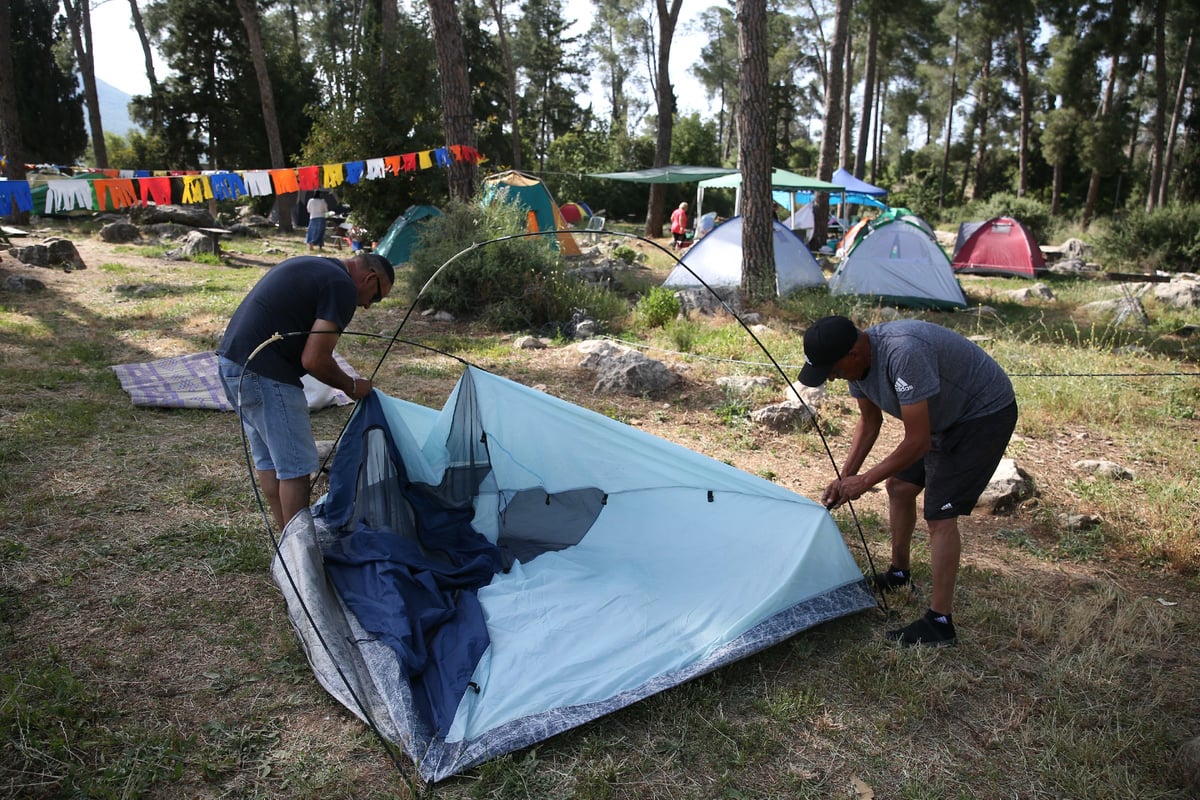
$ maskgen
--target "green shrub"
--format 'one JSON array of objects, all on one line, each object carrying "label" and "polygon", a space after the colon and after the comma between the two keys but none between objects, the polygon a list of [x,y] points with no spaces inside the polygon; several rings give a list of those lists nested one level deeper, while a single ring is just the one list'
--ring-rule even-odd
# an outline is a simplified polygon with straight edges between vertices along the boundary
[{"label": "green shrub", "polygon": [[1108,268],[1135,268],[1141,271],[1160,270],[1168,272],[1194,271],[1200,261],[1200,204],[1166,206],[1150,212],[1136,211],[1113,221],[1096,237],[1095,246],[1098,259]]},{"label": "green shrub", "polygon": [[410,296],[415,297],[421,307],[444,310],[456,315],[475,317],[507,330],[560,327],[581,313],[610,325],[629,311],[625,301],[602,288],[566,276],[558,252],[551,247],[549,235],[505,238],[524,231],[525,212],[515,204],[493,203],[483,206],[457,202],[449,204],[441,216],[431,218],[421,231],[420,246],[415,249],[404,275]]},{"label": "green shrub", "polygon": [[662,327],[677,317],[681,311],[681,303],[676,293],[672,290],[662,286],[653,286],[637,303],[635,309],[636,314],[640,322],[647,327],[652,328]]}]

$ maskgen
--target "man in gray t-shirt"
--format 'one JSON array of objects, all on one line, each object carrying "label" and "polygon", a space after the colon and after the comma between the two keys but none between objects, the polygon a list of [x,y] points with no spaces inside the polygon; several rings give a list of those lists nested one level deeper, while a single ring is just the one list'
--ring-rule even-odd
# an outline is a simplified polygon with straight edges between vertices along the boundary
[{"label": "man in gray t-shirt", "polygon": [[[998,465],[1015,427],[1017,408],[1011,382],[999,365],[978,346],[953,331],[918,319],[888,322],[860,331],[849,318],[833,315],[816,321],[804,336],[806,362],[798,379],[807,386],[819,386],[832,377],[845,379],[860,409],[860,418],[839,478],[828,485],[821,500],[829,509],[856,499],[871,487],[886,481],[893,555],[888,571],[872,578],[877,589],[888,592],[910,584],[910,540],[916,524],[916,497],[925,491],[924,516],[929,528],[933,588],[929,611],[914,623],[887,634],[905,645],[943,645],[957,643],[951,612],[954,587],[961,549],[957,517],[970,513]],[[884,412],[904,422],[904,437],[899,446],[872,467],[858,474],[879,436]]]}]

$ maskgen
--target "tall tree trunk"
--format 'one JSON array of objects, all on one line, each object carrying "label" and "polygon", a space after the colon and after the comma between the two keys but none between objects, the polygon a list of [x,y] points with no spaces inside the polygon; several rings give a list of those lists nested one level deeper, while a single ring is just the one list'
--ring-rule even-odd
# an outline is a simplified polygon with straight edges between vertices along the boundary
[{"label": "tall tree trunk", "polygon": [[[272,168],[279,169],[287,166],[283,152],[272,87],[259,25],[256,0],[236,0],[248,41],[255,70]],[[280,230],[285,232],[292,231],[292,206],[296,199],[296,192],[278,195],[278,217]]]},{"label": "tall tree trunk", "polygon": [[503,14],[503,0],[488,0],[498,29],[498,38],[504,63],[507,84],[507,100],[509,107],[509,122],[511,130],[512,152],[512,167],[518,170],[522,169],[521,146],[521,139],[519,121],[519,110],[517,94],[517,78],[515,65],[507,35],[507,27]]},{"label": "tall tree trunk", "polygon": [[948,105],[946,114],[945,137],[939,187],[939,197],[938,208],[945,208],[946,190],[953,126],[953,118],[954,110],[957,100],[957,72],[959,48],[959,36],[957,16],[956,15],[955,25]]},{"label": "tall tree trunk", "polygon": [[749,300],[757,302],[775,298],[776,288],[773,243],[773,205],[771,197],[771,178],[769,114],[770,104],[769,92],[766,0],[738,0],[736,8],[739,36],[739,81],[741,101],[739,105],[739,165],[742,175],[741,198],[743,226],[742,235],[742,291]]},{"label": "tall tree trunk", "polygon": [[399,21],[399,14],[395,0],[381,0],[380,11],[379,77],[383,80],[389,79],[390,63]]},{"label": "tall tree trunk", "polygon": [[852,173],[861,178],[865,173],[868,145],[872,141],[869,136],[873,120],[874,89],[877,78],[878,25],[873,8],[868,21],[868,28],[864,69],[862,110]]},{"label": "tall tree trunk", "polygon": [[980,89],[976,105],[978,132],[978,151],[972,188],[972,198],[976,199],[982,197],[984,193],[984,183],[986,172],[986,160],[988,149],[988,130],[990,121],[991,83],[991,70],[993,54],[993,40],[989,39],[985,51],[985,56],[980,83]]},{"label": "tall tree trunk", "polygon": [[1165,118],[1167,98],[1167,78],[1165,44],[1166,10],[1167,0],[1157,0],[1155,7],[1154,32],[1155,60],[1154,78],[1155,88],[1155,106],[1150,123],[1151,146],[1148,188],[1145,209],[1150,212],[1157,206],[1163,175],[1165,136]]},{"label": "tall tree trunk", "polygon": [[1030,87],[1028,61],[1028,48],[1024,23],[1019,20],[1015,30],[1018,52],[1018,84],[1020,107],[1018,169],[1018,178],[1017,197],[1024,197],[1028,191],[1029,155],[1029,143],[1032,124],[1032,92]]},{"label": "tall tree trunk", "polygon": [[[825,119],[818,164],[818,179],[825,181],[831,180],[836,160],[836,148],[840,140],[841,107],[843,84],[843,60],[849,33],[850,15],[852,0],[838,0],[836,8],[834,36],[830,53],[828,83],[826,89],[826,100]],[[829,202],[828,192],[815,193],[813,206],[814,222],[813,244],[819,247],[824,245],[828,230]]]},{"label": "tall tree trunk", "polygon": [[[1108,124],[1108,118],[1112,108],[1118,69],[1120,59],[1118,54],[1114,53],[1111,59],[1102,102],[1097,112],[1097,119],[1102,124]],[[1098,166],[1093,166],[1086,197],[1084,210],[1081,219],[1081,228],[1086,232],[1095,214],[1095,209],[1099,194],[1099,189],[1102,173]]]},{"label": "tall tree trunk", "polygon": [[1172,117],[1168,131],[1158,203],[1162,206],[1167,204],[1169,197],[1168,188],[1173,167],[1173,158],[1181,112],[1185,101],[1190,61],[1193,44],[1194,31],[1190,31],[1185,48],[1183,60],[1181,65]]},{"label": "tall tree trunk", "polygon": [[849,168],[852,164],[853,111],[851,102],[854,86],[853,68],[855,59],[852,36],[848,36],[845,51],[845,66],[843,78],[842,118],[839,147],[838,167]]},{"label": "tall tree trunk", "polygon": [[[5,156],[6,161],[1,175],[11,180],[25,180],[24,151],[16,99],[12,39],[11,6],[10,2],[0,2],[0,155]],[[14,208],[0,209],[0,216],[10,215],[17,224],[28,224],[29,212],[15,212]]]},{"label": "tall tree trunk", "polygon": [[870,178],[869,183],[877,183],[877,176],[883,139],[882,131],[888,82],[884,80],[879,82],[876,93],[876,105],[874,115],[875,123],[872,150]]},{"label": "tall tree trunk", "polygon": [[156,77],[152,50],[140,11],[137,0],[129,0],[132,21],[143,51],[147,79],[149,86],[149,96],[151,100],[152,118],[153,127],[158,128],[162,121],[158,101],[158,83]]},{"label": "tall tree trunk", "polygon": [[[661,168],[670,164],[673,129],[676,106],[676,100],[669,72],[670,49],[683,0],[671,0],[669,8],[666,0],[656,0],[659,35],[656,60],[655,83],[658,118],[657,134],[653,166]],[[649,195],[649,203],[645,225],[645,236],[652,238],[661,238],[665,216],[665,205],[666,187],[662,184],[652,184]]]},{"label": "tall tree trunk", "polygon": [[95,75],[90,17],[90,0],[62,0],[66,13],[73,46],[82,76],[85,100],[88,109],[89,125],[92,135],[93,152],[97,168],[108,168],[108,162]]},{"label": "tall tree trunk", "polygon": [[[470,90],[461,25],[454,0],[428,0],[441,85],[445,140],[447,145],[462,145],[474,147],[475,139],[470,103]],[[475,194],[475,166],[470,161],[451,159],[448,171],[450,196],[454,199],[467,201]]]}]

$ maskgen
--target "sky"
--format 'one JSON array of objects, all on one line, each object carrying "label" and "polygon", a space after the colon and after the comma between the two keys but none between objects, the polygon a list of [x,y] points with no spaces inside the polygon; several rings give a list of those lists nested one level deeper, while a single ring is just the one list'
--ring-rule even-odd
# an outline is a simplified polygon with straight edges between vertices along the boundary
[{"label": "sky", "polygon": [[[123,0],[106,0],[91,11],[96,77],[131,95],[145,94],[149,89],[140,42],[132,26],[129,4]],[[697,111],[707,116],[710,105],[698,83],[691,75],[690,69],[704,43],[704,35],[688,31],[697,27],[699,14],[710,4],[701,0],[684,0],[675,37],[671,70],[680,112],[684,115]],[[584,32],[590,23],[592,5],[590,0],[566,0],[566,18],[577,20],[574,32]],[[156,64],[156,73],[161,80],[167,69],[159,60]],[[599,97],[601,89],[598,85],[592,89]]]}]

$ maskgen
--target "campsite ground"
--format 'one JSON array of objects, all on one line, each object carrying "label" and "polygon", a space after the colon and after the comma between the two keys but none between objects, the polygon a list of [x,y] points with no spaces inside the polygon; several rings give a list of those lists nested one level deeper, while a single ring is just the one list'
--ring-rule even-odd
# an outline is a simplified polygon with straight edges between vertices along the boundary
[{"label": "campsite ground", "polygon": [[[437,787],[435,795],[466,798],[1195,797],[1200,775],[1186,773],[1180,750],[1200,734],[1200,584],[1199,391],[1192,345],[1160,335],[1154,354],[1110,355],[1107,340],[1075,316],[1073,341],[1043,319],[1063,308],[1029,310],[1001,304],[1001,322],[972,321],[972,332],[1005,349],[1024,413],[1010,454],[1034,478],[1040,494],[1006,516],[975,515],[963,521],[964,553],[957,612],[963,643],[952,651],[900,651],[880,640],[889,615],[877,610],[820,626],[760,654],[524,751],[503,757]],[[312,678],[267,573],[269,547],[230,414],[133,408],[108,367],[212,349],[231,310],[265,266],[304,249],[299,236],[227,243],[223,261],[209,264],[164,260],[161,247],[103,244],[89,227],[39,229],[74,240],[88,269],[69,272],[23,268],[4,255],[0,275],[36,276],[46,292],[0,294],[0,460],[6,473],[0,510],[1,718],[7,737],[0,763],[0,794],[16,797],[406,797],[413,793],[365,726],[329,698]],[[638,339],[684,376],[668,396],[637,398],[598,395],[571,344],[516,351],[510,335],[414,315],[404,322],[403,339],[425,342],[813,497],[829,478],[829,458],[813,433],[772,431],[749,424],[738,401],[714,385],[719,374],[746,373],[750,356],[727,321],[699,322],[689,336],[713,347],[679,347],[681,336]],[[377,381],[390,394],[439,406],[460,371],[456,361],[416,348],[349,336],[339,350],[364,374],[383,358]],[[838,518],[852,551],[866,569],[862,539],[880,568],[887,560],[884,497],[876,490]],[[849,399],[835,391],[822,409],[826,436],[840,460],[855,420]],[[765,342],[794,358],[798,326],[786,308],[765,309]],[[356,329],[390,338],[405,317],[406,303],[391,299],[356,319]],[[1085,458],[1116,461],[1136,474],[1131,482],[1106,481],[1080,475],[1072,465]],[[1082,371],[1173,373],[1149,386],[1099,376],[1086,383],[1040,376]],[[319,438],[335,438],[347,411],[327,410],[313,416]],[[1101,516],[1098,528],[1072,530],[1058,519],[1064,512]],[[924,609],[921,596],[890,599],[897,620]],[[918,534],[918,585],[928,590],[927,553]],[[994,282],[968,285],[974,299],[993,297]],[[751,399],[758,405],[783,398],[778,387]],[[1092,296],[1064,284],[1063,296]]]}]

